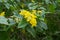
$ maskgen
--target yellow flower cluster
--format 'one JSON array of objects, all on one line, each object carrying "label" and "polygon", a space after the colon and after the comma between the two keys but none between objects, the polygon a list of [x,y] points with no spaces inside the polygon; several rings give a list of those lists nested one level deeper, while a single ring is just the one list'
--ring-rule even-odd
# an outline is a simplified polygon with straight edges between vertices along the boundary
[{"label": "yellow flower cluster", "polygon": [[28,22],[32,25],[32,27],[36,26],[37,22],[36,19],[37,17],[33,14],[28,11],[24,10],[23,9],[20,13],[20,15],[21,15],[25,16],[23,17],[26,18]]},{"label": "yellow flower cluster", "polygon": [[5,12],[1,12],[3,13],[0,13],[0,16],[4,16],[5,14]]}]

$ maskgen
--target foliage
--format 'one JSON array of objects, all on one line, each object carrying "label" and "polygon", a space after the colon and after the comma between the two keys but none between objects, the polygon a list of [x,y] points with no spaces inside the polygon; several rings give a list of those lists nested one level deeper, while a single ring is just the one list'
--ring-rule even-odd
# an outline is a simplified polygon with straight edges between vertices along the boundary
[{"label": "foliage", "polygon": [[[60,12],[60,8],[58,7],[60,7],[59,3],[60,5],[60,0],[0,0],[0,31],[2,39],[0,40],[53,40],[53,39],[49,33],[50,31],[48,33],[49,27],[49,25],[47,28],[47,24],[49,23],[45,18],[45,14],[50,13],[52,14],[56,12],[59,13],[60,13],[59,10]],[[7,35],[2,35],[5,34]]]}]

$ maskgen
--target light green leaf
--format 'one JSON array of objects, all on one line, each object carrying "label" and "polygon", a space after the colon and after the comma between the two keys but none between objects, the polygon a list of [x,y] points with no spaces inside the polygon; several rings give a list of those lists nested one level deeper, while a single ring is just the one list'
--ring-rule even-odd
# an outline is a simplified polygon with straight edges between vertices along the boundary
[{"label": "light green leaf", "polygon": [[9,25],[14,25],[15,23],[15,21],[13,19],[9,18],[8,17],[9,23]]},{"label": "light green leaf", "polygon": [[45,3],[48,4],[50,3],[50,0],[45,0]]},{"label": "light green leaf", "polygon": [[22,16],[18,14],[18,11],[16,9],[13,13],[14,15],[12,16],[22,19]]},{"label": "light green leaf", "polygon": [[0,16],[0,24],[3,24],[8,25],[7,19],[8,21],[8,19],[2,16]]},{"label": "light green leaf", "polygon": [[11,5],[9,3],[5,3],[7,4],[4,4],[7,9],[9,9]]},{"label": "light green leaf", "polygon": [[57,2],[60,2],[60,0],[57,0]]},{"label": "light green leaf", "polygon": [[35,9],[39,6],[35,4],[37,3],[29,3],[28,6],[29,9]]}]

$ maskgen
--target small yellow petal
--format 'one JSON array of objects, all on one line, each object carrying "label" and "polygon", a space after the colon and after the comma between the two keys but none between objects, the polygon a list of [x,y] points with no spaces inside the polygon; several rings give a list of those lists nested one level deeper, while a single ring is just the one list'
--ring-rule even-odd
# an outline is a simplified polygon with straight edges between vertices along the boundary
[{"label": "small yellow petal", "polygon": [[36,23],[36,19],[32,18],[30,21],[30,24],[32,24],[32,26],[36,26],[37,22]]},{"label": "small yellow petal", "polygon": [[0,16],[4,16],[5,14],[5,12],[2,12],[0,15]]}]

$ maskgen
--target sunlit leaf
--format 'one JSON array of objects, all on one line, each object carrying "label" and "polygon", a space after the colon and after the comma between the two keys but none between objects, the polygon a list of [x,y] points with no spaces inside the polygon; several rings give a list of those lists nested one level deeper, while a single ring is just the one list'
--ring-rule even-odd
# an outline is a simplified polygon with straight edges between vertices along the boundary
[{"label": "sunlit leaf", "polygon": [[0,24],[3,24],[8,25],[7,19],[8,21],[8,19],[2,16],[0,16]]}]

